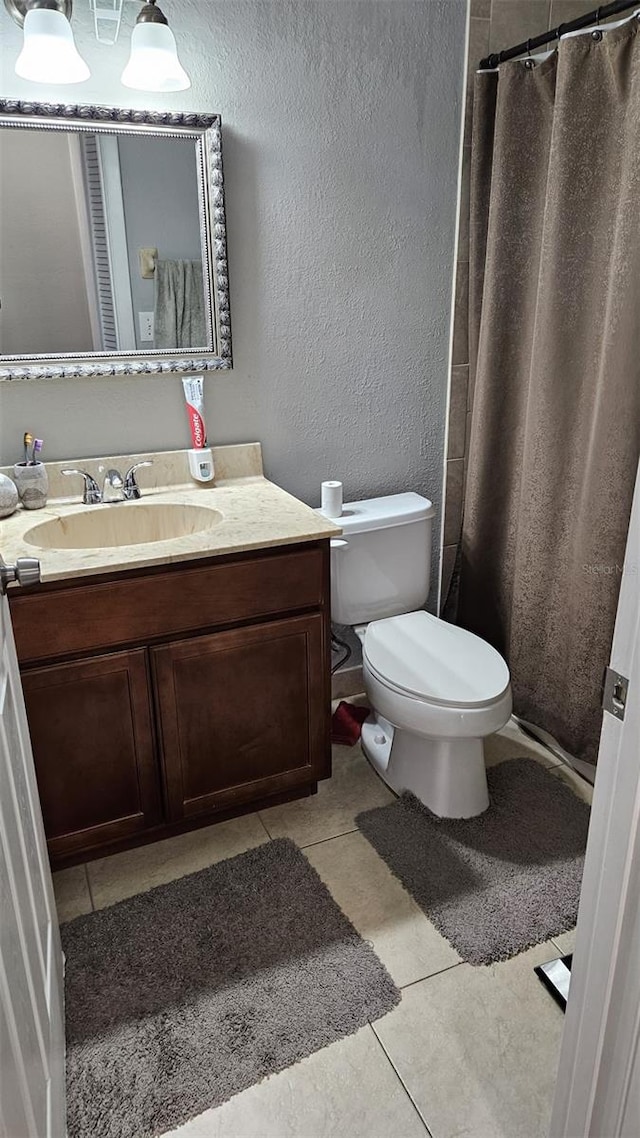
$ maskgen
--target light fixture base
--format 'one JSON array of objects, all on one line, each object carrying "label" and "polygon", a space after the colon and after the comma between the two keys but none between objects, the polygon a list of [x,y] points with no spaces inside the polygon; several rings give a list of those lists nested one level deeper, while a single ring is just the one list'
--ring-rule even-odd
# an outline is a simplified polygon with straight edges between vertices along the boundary
[{"label": "light fixture base", "polygon": [[156,0],[149,0],[144,5],[136,20],[136,24],[153,23],[168,25],[168,21],[164,14],[156,5]]},{"label": "light fixture base", "polygon": [[72,0],[4,0],[4,5],[9,14],[20,27],[23,27],[26,15],[29,10],[36,9],[46,9],[59,11],[70,21],[72,13]]}]

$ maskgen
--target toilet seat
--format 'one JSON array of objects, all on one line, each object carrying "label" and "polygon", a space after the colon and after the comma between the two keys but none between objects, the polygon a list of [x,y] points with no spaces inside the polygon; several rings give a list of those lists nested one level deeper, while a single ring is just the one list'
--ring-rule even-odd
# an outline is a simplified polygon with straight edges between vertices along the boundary
[{"label": "toilet seat", "polygon": [[508,693],[510,680],[507,664],[494,648],[469,631],[447,623],[423,610],[372,622],[367,626],[363,647],[363,659],[372,675],[386,688],[400,695],[437,706],[466,709],[489,707]]}]

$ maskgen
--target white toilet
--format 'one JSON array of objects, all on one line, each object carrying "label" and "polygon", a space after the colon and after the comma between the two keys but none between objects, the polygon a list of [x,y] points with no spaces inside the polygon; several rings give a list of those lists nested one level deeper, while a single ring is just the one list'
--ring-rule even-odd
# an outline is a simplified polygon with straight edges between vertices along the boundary
[{"label": "white toilet", "polygon": [[506,725],[512,709],[509,669],[497,651],[474,634],[447,623],[420,609],[429,594],[433,503],[413,492],[345,504],[339,521],[345,537],[331,541],[332,618],[336,623],[354,626],[362,640],[364,683],[373,713],[362,730],[362,747],[371,764],[394,791],[411,790],[434,814],[445,817],[469,817],[483,812],[489,805],[482,739]]}]

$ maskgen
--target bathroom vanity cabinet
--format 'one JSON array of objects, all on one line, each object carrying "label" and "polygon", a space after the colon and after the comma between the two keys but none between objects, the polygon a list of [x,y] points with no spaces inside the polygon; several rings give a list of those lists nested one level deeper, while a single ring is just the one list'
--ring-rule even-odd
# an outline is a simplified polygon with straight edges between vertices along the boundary
[{"label": "bathroom vanity cabinet", "polygon": [[318,780],[330,776],[330,620],[328,544],[327,540],[158,567],[44,584],[10,592],[10,602],[50,856],[54,865],[69,864],[315,791]]}]

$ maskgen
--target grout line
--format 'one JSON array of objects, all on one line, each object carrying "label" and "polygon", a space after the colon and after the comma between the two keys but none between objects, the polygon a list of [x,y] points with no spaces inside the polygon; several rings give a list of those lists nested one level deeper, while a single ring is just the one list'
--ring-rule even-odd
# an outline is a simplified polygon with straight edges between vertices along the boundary
[{"label": "grout line", "polygon": [[256,815],[269,840],[274,840],[268,829],[263,819],[260,810],[256,814]]},{"label": "grout line", "polygon": [[387,1059],[419,1117],[429,1137],[432,1138],[432,1132],[429,1128],[427,1122],[419,1108],[408,1087],[394,1063],[392,1057],[386,1049],[381,1039],[378,1035],[375,1029],[375,1024],[371,1023],[370,1025],[379,1044]]},{"label": "grout line", "polygon": [[86,881],[92,910],[93,912],[97,911],[96,908],[93,896],[88,866],[88,863],[85,862],[83,867],[85,872]]},{"label": "grout line", "polygon": [[375,1030],[374,1024],[370,1021],[369,1026],[373,1033],[374,1037],[398,1082],[405,1093],[425,1130],[427,1135],[432,1138],[432,1134],[415,1102],[398,1072],[385,1048]]},{"label": "grout line", "polygon": [[259,810],[257,813],[261,823],[269,839],[273,841],[273,836],[268,829],[267,825],[262,817],[262,814]]},{"label": "grout line", "polygon": [[[575,950],[573,947],[569,949],[561,947],[554,937],[551,937],[550,940],[559,953],[563,956],[567,955]],[[567,930],[567,932],[573,932],[575,935],[575,928],[572,930]],[[560,935],[567,935],[565,934],[557,934]]]},{"label": "grout line", "polygon": [[463,959],[455,963],[428,974],[415,980],[403,985],[398,985],[401,991],[405,991],[413,986],[417,984],[423,983],[431,979],[457,968],[466,963]]},{"label": "grout line", "polygon": [[320,844],[323,844],[353,833],[358,833],[359,831],[357,826],[352,829],[341,832],[313,842],[308,843],[299,847],[303,850],[311,848]]}]

